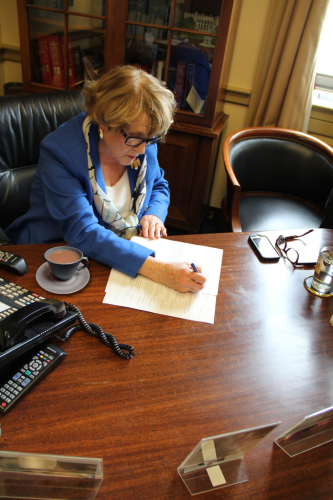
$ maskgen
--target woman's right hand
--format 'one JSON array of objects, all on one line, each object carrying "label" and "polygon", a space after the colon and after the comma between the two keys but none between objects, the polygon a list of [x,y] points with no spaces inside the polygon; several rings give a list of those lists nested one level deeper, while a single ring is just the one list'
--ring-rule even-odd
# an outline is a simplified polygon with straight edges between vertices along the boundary
[{"label": "woman's right hand", "polygon": [[148,257],[138,272],[138,273],[151,279],[156,282],[166,285],[180,292],[191,292],[196,293],[202,290],[205,286],[206,278],[202,272],[201,266],[197,266],[199,273],[194,272],[190,263],[184,262],[162,262],[152,257]]}]

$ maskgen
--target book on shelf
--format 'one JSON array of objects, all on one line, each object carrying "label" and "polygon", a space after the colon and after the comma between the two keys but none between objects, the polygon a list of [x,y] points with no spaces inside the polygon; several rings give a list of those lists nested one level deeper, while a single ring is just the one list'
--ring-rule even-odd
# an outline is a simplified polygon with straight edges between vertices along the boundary
[{"label": "book on shelf", "polygon": [[85,54],[82,58],[87,78],[93,80],[98,80],[103,70],[103,61],[100,54],[96,53],[92,54]]},{"label": "book on shelf", "polygon": [[148,0],[129,0],[128,3],[128,11],[131,10],[138,11],[144,13],[148,12],[147,11],[147,4]]},{"label": "book on shelf", "polygon": [[175,11],[174,22],[174,26],[178,27],[182,27],[183,26],[184,12],[184,0],[179,0],[176,2]]},{"label": "book on shelf", "polygon": [[83,56],[82,59],[84,65],[85,71],[85,77],[86,79],[95,81],[98,80],[98,76],[97,75],[95,72],[93,67],[87,56]]},{"label": "book on shelf", "polygon": [[168,2],[168,0],[148,0],[148,8],[147,10],[149,15],[154,16],[159,19],[161,21],[153,23],[152,21],[150,21],[154,24],[163,24],[166,14],[166,10]]},{"label": "book on shelf", "polygon": [[[69,44],[68,51],[68,85],[69,89],[75,89],[75,77],[74,56],[73,49]],[[61,37],[61,41],[63,57],[63,61],[65,61],[65,52],[64,37]]]},{"label": "book on shelf", "polygon": [[37,36],[38,51],[41,70],[43,84],[48,85],[52,85],[52,81],[51,64],[49,52],[48,41],[48,35],[40,33],[38,33]]},{"label": "book on shelf", "polygon": [[166,26],[169,26],[170,22],[171,13],[172,7],[172,0],[167,0],[167,3],[165,11],[164,23],[162,23]]},{"label": "book on shelf", "polygon": [[64,88],[64,72],[63,63],[62,50],[60,40],[60,35],[47,35],[48,42],[49,52],[51,64],[52,82],[53,86],[60,88]]},{"label": "book on shelf", "polygon": [[195,68],[195,64],[193,63],[188,63],[187,66],[186,78],[185,82],[184,97],[184,110],[188,111],[192,111],[192,109],[188,103],[187,98],[189,94],[194,83]]},{"label": "book on shelf", "polygon": [[92,49],[87,49],[83,50],[83,55],[88,57],[96,73],[99,75],[104,65],[104,60],[103,47],[95,47]]},{"label": "book on shelf", "polygon": [[173,92],[174,92],[175,88],[175,81],[177,68],[175,66],[169,65],[168,75],[167,80],[167,85],[169,89]]},{"label": "book on shelf", "polygon": [[75,82],[76,84],[80,83],[84,81],[85,70],[84,65],[82,59],[82,55],[83,57],[82,51],[80,45],[76,45],[76,46],[71,47],[73,51],[74,67]]},{"label": "book on shelf", "polygon": [[184,97],[184,92],[186,73],[186,69],[187,63],[183,61],[178,61],[177,64],[176,71],[174,88],[175,98],[177,105],[180,110],[183,109]]},{"label": "book on shelf", "polygon": [[[147,14],[143,12],[138,12],[137,18],[136,20],[141,23],[146,23],[147,21]],[[138,36],[143,37],[146,29],[147,29],[146,27],[142,26],[137,26],[136,29],[136,36]]]}]

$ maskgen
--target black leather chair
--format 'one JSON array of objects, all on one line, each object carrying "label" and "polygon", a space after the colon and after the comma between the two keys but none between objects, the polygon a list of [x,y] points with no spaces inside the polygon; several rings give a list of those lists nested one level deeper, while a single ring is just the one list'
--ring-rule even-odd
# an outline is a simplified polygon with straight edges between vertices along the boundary
[{"label": "black leather chair", "polygon": [[223,146],[223,157],[227,175],[227,195],[222,201],[222,213],[233,232],[312,228],[320,227],[325,213],[325,204],[333,187],[333,150],[330,146],[310,135],[286,129],[262,127],[250,127],[230,134],[225,140]]},{"label": "black leather chair", "polygon": [[9,244],[10,240],[5,233],[5,229],[17,218],[27,212],[30,206],[29,201],[32,183],[39,159],[39,148],[41,140],[63,123],[82,112],[83,108],[83,97],[80,91],[68,90],[34,94],[0,97],[0,229],[0,244]]}]

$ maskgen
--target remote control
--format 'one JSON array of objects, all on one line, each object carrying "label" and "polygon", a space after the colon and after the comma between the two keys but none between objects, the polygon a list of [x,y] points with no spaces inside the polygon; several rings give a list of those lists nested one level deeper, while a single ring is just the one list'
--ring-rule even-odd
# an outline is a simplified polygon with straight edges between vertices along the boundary
[{"label": "remote control", "polygon": [[17,275],[22,275],[26,273],[28,269],[26,263],[22,257],[20,256],[6,251],[0,250],[0,268]]},{"label": "remote control", "polygon": [[60,348],[51,344],[42,344],[37,348],[33,349],[16,359],[14,363],[6,366],[5,372],[0,375],[0,413],[5,414],[33,387],[50,371],[62,361],[68,354]]}]

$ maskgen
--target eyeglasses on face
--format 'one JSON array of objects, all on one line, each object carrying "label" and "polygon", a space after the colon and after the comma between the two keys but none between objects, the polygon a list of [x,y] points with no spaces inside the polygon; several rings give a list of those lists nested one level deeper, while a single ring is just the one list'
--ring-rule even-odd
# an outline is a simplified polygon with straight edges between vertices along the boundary
[{"label": "eyeglasses on face", "polygon": [[299,264],[298,263],[299,258],[299,254],[297,250],[291,247],[287,248],[287,242],[293,241],[302,237],[314,231],[312,229],[299,236],[296,235],[284,237],[283,235],[280,235],[275,242],[275,246],[279,252],[280,256],[286,259],[293,264],[294,267],[308,267],[307,265]]},{"label": "eyeglasses on face", "polygon": [[147,139],[139,138],[140,137],[129,136],[122,130],[120,130],[125,139],[125,144],[129,146],[134,147],[138,146],[144,143],[146,143],[146,147],[148,147],[161,141],[162,137],[159,137]]}]

